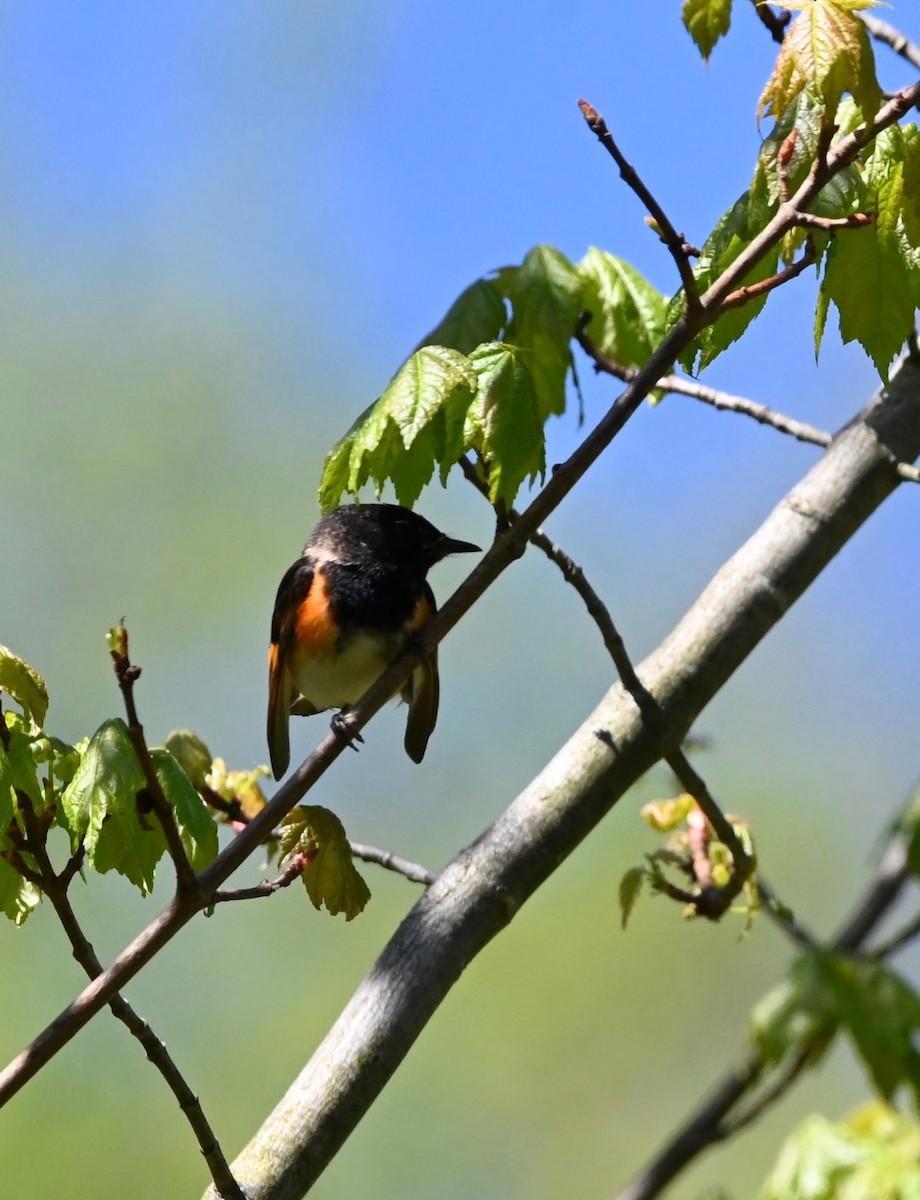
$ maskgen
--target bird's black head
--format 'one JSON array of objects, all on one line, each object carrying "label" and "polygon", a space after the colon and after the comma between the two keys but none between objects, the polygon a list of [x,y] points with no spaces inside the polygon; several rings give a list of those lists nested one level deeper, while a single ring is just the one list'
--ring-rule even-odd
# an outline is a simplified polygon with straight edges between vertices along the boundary
[{"label": "bird's black head", "polygon": [[440,560],[454,553],[478,552],[480,548],[476,545],[449,537],[420,515],[402,506],[391,504],[352,504],[339,507],[322,518],[314,531],[306,548],[312,554],[320,558],[327,556],[343,563],[350,562],[356,565],[370,561],[384,562],[425,573]]}]

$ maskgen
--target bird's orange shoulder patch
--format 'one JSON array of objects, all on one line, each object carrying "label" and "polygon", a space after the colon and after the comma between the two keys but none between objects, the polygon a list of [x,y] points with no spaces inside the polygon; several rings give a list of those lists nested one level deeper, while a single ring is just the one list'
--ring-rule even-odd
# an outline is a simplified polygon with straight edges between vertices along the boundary
[{"label": "bird's orange shoulder patch", "polygon": [[429,623],[435,614],[436,608],[430,589],[426,584],[425,591],[419,596],[414,609],[406,625],[406,633],[411,634],[417,633]]},{"label": "bird's orange shoulder patch", "polygon": [[328,579],[321,568],[315,572],[309,591],[298,607],[295,620],[295,645],[299,648],[315,654],[330,653],[334,648],[340,632],[332,611],[328,589]]}]

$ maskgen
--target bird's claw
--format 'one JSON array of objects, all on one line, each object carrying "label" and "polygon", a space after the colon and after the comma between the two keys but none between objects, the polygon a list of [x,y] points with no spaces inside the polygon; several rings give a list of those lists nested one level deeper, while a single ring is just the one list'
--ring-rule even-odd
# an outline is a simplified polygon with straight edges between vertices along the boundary
[{"label": "bird's claw", "polygon": [[331,720],[331,727],[336,736],[342,740],[348,747],[357,752],[359,748],[355,743],[363,743],[364,739],[360,731],[352,728],[351,712],[343,711],[334,714]]}]

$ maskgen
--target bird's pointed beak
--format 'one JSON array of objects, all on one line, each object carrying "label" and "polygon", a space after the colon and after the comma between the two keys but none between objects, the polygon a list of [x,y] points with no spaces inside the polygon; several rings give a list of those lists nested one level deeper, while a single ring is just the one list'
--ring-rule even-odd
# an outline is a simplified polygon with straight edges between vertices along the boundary
[{"label": "bird's pointed beak", "polygon": [[446,536],[444,536],[439,547],[439,552],[442,557],[453,554],[462,553],[481,552],[481,548],[474,544]]}]

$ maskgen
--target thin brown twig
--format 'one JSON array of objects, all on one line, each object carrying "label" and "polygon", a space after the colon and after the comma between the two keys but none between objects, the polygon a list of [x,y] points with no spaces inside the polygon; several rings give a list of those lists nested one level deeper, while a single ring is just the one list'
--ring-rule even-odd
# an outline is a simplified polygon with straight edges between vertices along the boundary
[{"label": "thin brown twig", "polygon": [[786,30],[792,18],[791,12],[787,11],[776,13],[768,5],[760,0],[751,0],[756,14],[775,42],[781,44],[784,40]]},{"label": "thin brown twig", "polygon": [[301,855],[295,855],[279,876],[272,880],[248,887],[236,889],[221,889],[214,892],[212,899],[213,904],[253,899],[265,898],[288,886],[301,877],[308,861]]},{"label": "thin brown twig", "polygon": [[[354,857],[404,876],[407,880],[428,886],[435,881],[436,874],[420,864],[414,863],[391,851],[368,844],[350,841],[351,852]],[[258,898],[271,894],[287,884],[282,876],[277,880],[267,882],[249,889],[239,889],[232,893],[224,891],[215,894],[215,901],[223,901],[250,898]],[[209,804],[232,817],[241,824],[248,824],[250,818],[245,814],[239,801],[226,801],[210,789],[205,789],[205,798]],[[277,839],[281,835],[275,830],[270,837]]]},{"label": "thin brown twig", "polygon": [[682,235],[678,233],[665,212],[635,169],[622,154],[601,114],[585,100],[579,99],[578,104],[589,127],[617,164],[622,178],[643,204],[654,222],[657,232],[668,249],[680,275],[688,308],[692,310],[699,307],[699,293],[696,280],[689,259],[694,250]]},{"label": "thin brown twig", "polygon": [[[245,1200],[244,1194],[235,1179],[218,1141],[197,1099],[166,1047],[150,1026],[118,992],[109,999],[109,1009],[141,1045],[148,1059],[159,1072],[175,1097],[195,1136],[214,1183],[224,1200]],[[26,847],[38,866],[38,885],[51,904],[70,943],[73,957],[91,980],[103,971],[102,965],[84,932],[71,905],[67,890],[74,871],[55,872],[46,848],[47,829],[42,826],[27,795],[20,793],[18,806],[26,831]],[[80,860],[75,854],[69,861],[68,866]]]},{"label": "thin brown twig", "polygon": [[883,20],[864,12],[859,13],[871,36],[886,45],[920,72],[920,46],[911,41],[899,30]]},{"label": "thin brown twig", "polygon": [[377,865],[385,869],[401,875],[411,882],[429,886],[436,880],[436,873],[421,865],[407,860],[392,852],[371,845],[350,841],[352,855],[362,861]]},{"label": "thin brown twig", "polygon": [[143,728],[138,718],[133,692],[135,682],[140,677],[141,669],[131,664],[128,654],[128,631],[121,626],[119,646],[110,650],[116,677],[125,705],[129,735],[145,780],[145,795],[163,830],[168,850],[175,867],[178,891],[191,893],[197,889],[197,879],[186,852],[172,808],[164,794],[145,740]]},{"label": "thin brown twig", "polygon": [[[656,390],[695,399],[716,409],[745,416],[803,443],[816,445],[826,449],[834,438],[829,432],[786,415],[762,403],[723,391],[671,374],[661,376],[656,385]],[[637,369],[620,364],[600,350],[588,335],[586,328],[591,314],[583,313],[574,336],[594,364],[595,370],[607,374],[624,382],[630,382],[637,375]],[[910,463],[897,463],[896,468],[899,475],[905,482],[920,483],[920,468]]]},{"label": "thin brown twig", "polygon": [[[662,755],[686,792],[692,796],[719,838],[731,854],[734,868],[728,883],[721,887],[702,887],[700,893],[690,899],[698,914],[711,919],[720,919],[741,890],[754,869],[755,861],[742,844],[732,824],[724,814],[703,780],[680,747],[664,746]],[[597,627],[622,683],[642,712],[644,720],[653,728],[660,724],[660,712],[656,701],[641,682],[610,612],[579,566],[540,529],[529,539],[559,568],[567,582],[576,590]]]},{"label": "thin brown twig", "polygon": [[799,260],[769,277],[752,284],[745,285],[728,294],[721,303],[720,310],[725,311],[740,307],[754,299],[765,295],[802,274],[807,269],[816,262],[816,250],[810,238]]}]

